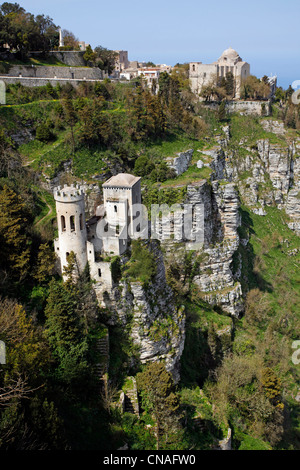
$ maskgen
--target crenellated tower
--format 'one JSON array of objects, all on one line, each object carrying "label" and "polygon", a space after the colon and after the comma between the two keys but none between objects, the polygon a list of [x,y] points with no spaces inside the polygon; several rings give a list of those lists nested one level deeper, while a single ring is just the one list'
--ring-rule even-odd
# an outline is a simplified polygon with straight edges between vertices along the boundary
[{"label": "crenellated tower", "polygon": [[65,185],[64,187],[60,187],[54,188],[54,198],[56,202],[56,206],[58,227],[58,237],[54,242],[55,251],[60,260],[61,272],[63,272],[63,268],[67,265],[67,260],[68,256],[72,251],[76,256],[79,270],[81,271],[85,268],[87,261],[87,251],[86,247],[87,241],[87,234],[85,218],[85,206],[84,193],[80,186],[71,185],[69,186]]}]

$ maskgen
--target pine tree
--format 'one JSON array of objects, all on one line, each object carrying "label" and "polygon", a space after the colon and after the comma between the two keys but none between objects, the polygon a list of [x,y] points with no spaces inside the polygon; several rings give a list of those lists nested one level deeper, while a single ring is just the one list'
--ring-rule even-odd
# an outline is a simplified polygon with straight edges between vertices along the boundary
[{"label": "pine tree", "polygon": [[34,276],[40,284],[45,282],[54,275],[55,263],[56,259],[53,250],[49,247],[48,243],[40,245],[37,262],[36,272]]},{"label": "pine tree", "polygon": [[[156,443],[157,449],[164,448],[169,448],[177,439],[180,434],[181,428],[179,421],[180,416],[178,412],[179,408],[179,402],[175,392],[175,386],[171,375],[166,369],[164,363],[149,363],[143,372],[137,374],[137,384],[142,400],[142,407],[147,412],[155,419],[156,425]],[[178,441],[176,446],[178,449]]]},{"label": "pine tree", "polygon": [[74,155],[75,149],[75,148],[74,127],[77,121],[77,114],[74,108],[72,100],[69,97],[64,100],[63,105],[64,114],[67,125],[70,126],[71,130],[72,142],[72,152]]},{"label": "pine tree", "polygon": [[0,239],[1,251],[0,268],[2,271],[9,272],[21,280],[25,278],[30,268],[29,262],[30,258],[29,238],[26,236],[27,226],[27,219],[25,213],[25,204],[21,197],[5,185],[0,194]]}]

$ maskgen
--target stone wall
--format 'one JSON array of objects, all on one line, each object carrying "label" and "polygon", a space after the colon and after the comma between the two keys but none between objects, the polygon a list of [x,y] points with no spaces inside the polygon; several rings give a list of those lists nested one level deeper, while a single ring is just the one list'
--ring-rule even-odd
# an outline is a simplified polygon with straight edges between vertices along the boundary
[{"label": "stone wall", "polygon": [[90,67],[76,67],[54,66],[12,66],[6,74],[2,74],[1,78],[6,76],[11,77],[26,78],[61,79],[66,79],[85,80],[89,79],[94,80],[98,80],[102,79],[102,71],[97,67],[92,68]]},{"label": "stone wall", "polygon": [[[226,104],[226,110],[230,113],[238,112],[242,114],[249,115],[255,115],[262,116],[264,115],[269,116],[271,113],[270,105],[270,101],[228,101]],[[211,102],[207,103],[203,101],[202,104],[212,109],[218,110],[219,104],[215,102]]]},{"label": "stone wall", "polygon": [[[63,63],[70,66],[83,66],[87,65],[83,57],[85,53],[84,51],[51,51],[46,55],[54,57]],[[43,54],[39,52],[30,52],[29,57],[35,58],[40,59],[38,58],[43,58]]]},{"label": "stone wall", "polygon": [[87,79],[89,80],[79,79],[58,79],[36,78],[26,78],[10,77],[6,77],[0,76],[0,80],[4,81],[8,85],[20,83],[22,86],[29,87],[38,87],[47,85],[49,83],[54,87],[59,84],[60,86],[70,83],[76,88],[80,83],[88,81],[93,83],[100,80],[95,80]]},{"label": "stone wall", "polygon": [[[28,57],[40,60],[45,60],[45,57],[54,57],[63,63],[70,66],[79,67],[83,67],[87,65],[83,57],[85,53],[84,51],[50,51],[46,54],[41,51],[33,51],[28,53]],[[16,58],[16,54],[9,51],[4,51],[0,53],[0,60],[13,60]]]}]

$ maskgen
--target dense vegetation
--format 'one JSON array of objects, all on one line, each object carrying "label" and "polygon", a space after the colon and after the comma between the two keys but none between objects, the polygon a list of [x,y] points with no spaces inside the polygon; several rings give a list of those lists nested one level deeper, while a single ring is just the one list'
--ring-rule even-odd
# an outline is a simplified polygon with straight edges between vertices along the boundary
[{"label": "dense vegetation", "polygon": [[48,16],[40,15],[35,16],[28,12],[17,3],[10,3],[6,2],[1,5],[0,14],[0,49],[7,45],[10,49],[18,51],[20,59],[25,57],[28,51],[41,51],[46,52],[58,45],[59,34],[58,33],[58,27],[54,24],[52,19]]},{"label": "dense vegetation", "polygon": [[[237,152],[237,161],[244,156],[238,145],[245,133],[254,141],[267,135],[256,118],[209,111],[197,102],[188,87],[186,67],[178,65],[174,74],[161,74],[158,94],[154,96],[141,80],[126,84],[115,84],[108,80],[94,85],[30,88],[14,85],[7,87],[7,105],[0,108],[0,338],[7,344],[7,364],[0,366],[0,449],[117,449],[126,442],[133,449],[211,449],[232,427],[234,449],[299,449],[299,411],[295,399],[299,371],[291,362],[291,342],[299,338],[299,269],[295,269],[295,257],[286,255],[288,251],[299,248],[299,239],[286,225],[283,212],[272,206],[264,218],[255,215],[244,205],[241,210],[242,219],[241,236],[250,240],[246,247],[241,245],[234,261],[233,269],[238,269],[238,258],[243,258],[242,286],[245,297],[245,315],[239,320],[234,321],[217,308],[213,308],[202,299],[193,282],[202,261],[191,253],[184,255],[180,264],[175,262],[166,267],[168,283],[174,291],[178,305],[184,305],[187,318],[185,347],[181,363],[181,381],[176,387],[162,362],[141,367],[137,350],[128,336],[129,326],[109,325],[110,313],[98,307],[87,269],[76,281],[70,276],[64,284],[56,273],[52,244],[55,233],[55,209],[52,196],[40,186],[40,179],[54,176],[68,164],[73,173],[65,174],[65,178],[82,178],[91,183],[96,175],[102,182],[115,167],[143,177],[143,195],[145,204],[164,203],[172,204],[184,200],[187,182],[209,177],[209,168],[198,169],[195,163],[179,178],[166,164],[166,157],[189,148],[200,150],[212,146],[225,123],[230,123],[232,150]],[[136,241],[132,243],[130,260],[121,268],[117,258],[112,263],[113,276],[149,283],[156,272],[155,260],[145,245]],[[140,418],[130,414],[121,414],[115,406],[120,391],[131,375],[136,376],[142,409]],[[101,361],[96,345],[109,329],[110,336],[110,386],[106,395],[100,394],[94,367]],[[299,107],[291,103],[291,92],[278,90],[272,115],[282,120],[294,133],[299,130]],[[232,93],[229,79],[221,85],[223,99]],[[67,272],[71,274],[74,261],[70,255]],[[256,91],[257,81],[250,84]]]}]

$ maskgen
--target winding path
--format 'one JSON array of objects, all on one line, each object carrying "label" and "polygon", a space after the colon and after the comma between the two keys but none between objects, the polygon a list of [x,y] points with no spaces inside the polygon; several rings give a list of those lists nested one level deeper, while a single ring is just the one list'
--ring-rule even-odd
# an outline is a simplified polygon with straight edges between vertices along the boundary
[{"label": "winding path", "polygon": [[52,214],[53,210],[53,209],[47,202],[44,197],[42,197],[40,198],[44,201],[48,208],[49,209],[47,214],[44,216],[34,224],[35,227],[39,226],[45,218]]}]

